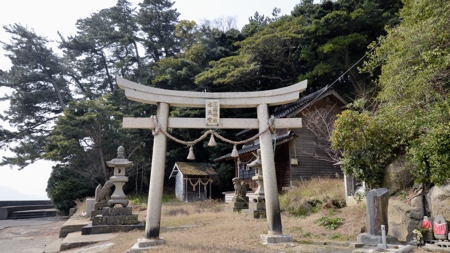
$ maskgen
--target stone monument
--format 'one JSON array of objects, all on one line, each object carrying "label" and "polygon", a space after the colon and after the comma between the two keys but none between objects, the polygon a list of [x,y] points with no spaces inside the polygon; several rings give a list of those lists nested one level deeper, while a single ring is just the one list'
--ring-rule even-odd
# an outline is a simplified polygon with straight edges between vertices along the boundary
[{"label": "stone monument", "polygon": [[[124,157],[124,149],[121,145],[118,149],[118,157],[107,162],[107,165],[114,168],[114,175],[108,180],[102,188],[100,184],[96,190],[95,200],[96,198],[95,209],[97,210],[92,211],[92,223],[82,228],[82,235],[130,231],[136,229],[144,230],[145,226],[144,222],[138,222],[138,216],[132,214],[132,207],[127,207],[128,201],[123,191],[123,185],[128,181],[128,177],[125,176],[126,168],[132,166],[132,162]],[[111,195],[112,186],[115,186],[114,193]],[[113,207],[118,204],[122,207]]]},{"label": "stone monument", "polygon": [[[386,235],[388,232],[388,211],[389,197],[390,197],[388,189],[384,188],[378,188],[367,192],[366,197],[366,211],[367,215],[366,220],[366,229],[367,233],[359,234],[357,237],[357,241],[364,244],[369,245],[377,245],[382,243],[382,231],[383,229]],[[399,242],[397,238],[390,236],[386,236],[386,243],[391,244],[398,244]]]}]

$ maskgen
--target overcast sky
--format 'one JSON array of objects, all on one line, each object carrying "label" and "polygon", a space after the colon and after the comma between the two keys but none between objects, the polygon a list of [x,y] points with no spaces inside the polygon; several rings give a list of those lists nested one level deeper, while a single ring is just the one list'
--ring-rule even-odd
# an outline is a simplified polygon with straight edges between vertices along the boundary
[{"label": "overcast sky", "polygon": [[[0,22],[2,26],[15,23],[19,23],[33,29],[39,35],[44,36],[51,40],[58,40],[58,31],[65,37],[76,34],[75,24],[77,19],[87,17],[92,13],[104,8],[109,8],[116,4],[117,0],[81,0],[73,1],[51,0],[16,0],[2,2],[2,7],[0,13]],[[300,0],[284,0],[280,1],[266,0],[175,0],[175,6],[180,14],[179,20],[185,19],[193,20],[198,23],[203,19],[212,20],[216,18],[231,16],[236,18],[239,29],[248,22],[248,18],[258,11],[260,15],[270,16],[274,7],[281,8],[281,15],[289,14]],[[45,189],[50,175],[52,163],[45,161],[39,161],[21,171],[7,166],[0,167],[0,185],[8,186],[13,189],[28,195],[32,199],[47,199]],[[8,70],[11,65],[9,59],[4,56],[5,52],[0,47],[0,69]],[[11,37],[0,28],[0,41],[9,43]],[[0,112],[8,108],[9,103],[3,102],[0,105]],[[0,192],[0,200],[7,199],[7,192]],[[140,0],[128,0],[136,7]],[[0,158],[8,154],[4,151],[0,150]]]}]

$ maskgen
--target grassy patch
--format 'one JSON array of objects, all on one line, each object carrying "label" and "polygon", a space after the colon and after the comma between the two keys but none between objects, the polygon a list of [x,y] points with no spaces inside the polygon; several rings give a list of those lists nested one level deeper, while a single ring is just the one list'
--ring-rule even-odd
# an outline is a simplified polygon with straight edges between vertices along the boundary
[{"label": "grassy patch", "polygon": [[342,224],[343,224],[344,220],[345,219],[337,217],[331,218],[327,216],[324,216],[316,220],[316,224],[317,222],[319,225],[324,227],[330,230],[334,230]]}]

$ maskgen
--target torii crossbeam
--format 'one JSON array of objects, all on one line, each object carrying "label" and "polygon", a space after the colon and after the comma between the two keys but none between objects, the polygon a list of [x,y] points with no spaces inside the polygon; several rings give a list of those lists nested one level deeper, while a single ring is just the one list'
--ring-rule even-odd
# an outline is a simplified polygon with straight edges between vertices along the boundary
[{"label": "torii crossbeam", "polygon": [[[269,131],[263,131],[267,128],[269,119],[268,106],[281,105],[296,101],[299,97],[299,93],[305,90],[307,86],[306,80],[290,86],[273,90],[250,92],[223,92],[219,93],[179,91],[160,89],[142,85],[117,76],[117,83],[120,88],[125,90],[125,94],[128,99],[149,104],[157,104],[157,117],[160,128],[165,131],[169,128],[209,128],[232,129],[259,129],[260,135],[260,144],[267,219],[268,225],[268,236],[283,236],[277,186],[276,174],[273,153],[272,137]],[[146,226],[145,231],[147,239],[156,240],[156,245],[161,243],[159,238],[166,151],[166,135],[159,134],[154,137],[152,160]],[[257,108],[257,119],[220,119],[220,108]],[[169,118],[169,106],[180,107],[206,108],[205,118]],[[143,128],[152,129],[156,127],[154,122],[149,118],[123,118],[123,128]],[[302,124],[301,118],[290,118],[288,119],[275,119],[274,128],[300,128]]]}]

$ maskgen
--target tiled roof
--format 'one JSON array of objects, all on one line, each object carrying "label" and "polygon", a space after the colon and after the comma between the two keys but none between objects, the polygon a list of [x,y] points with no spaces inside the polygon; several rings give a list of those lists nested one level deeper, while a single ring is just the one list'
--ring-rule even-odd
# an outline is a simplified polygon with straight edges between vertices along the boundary
[{"label": "tiled roof", "polygon": [[[348,103],[335,91],[328,86],[320,89],[316,91],[304,96],[300,98],[295,102],[277,107],[272,114],[276,118],[282,118],[297,110],[301,111],[306,108],[312,104],[316,101],[322,99],[322,98],[332,94],[344,104],[344,105]],[[236,134],[236,136],[244,135],[253,130],[254,129],[244,129]]]},{"label": "tiled roof", "polygon": [[319,99],[325,95],[329,89],[329,85],[325,87],[320,89],[307,95],[300,98],[295,102],[281,106],[276,108],[273,114],[276,118],[282,118],[289,114],[290,113],[298,109],[303,107],[306,108],[309,104],[315,100]]},{"label": "tiled roof", "polygon": [[[257,150],[260,148],[260,144],[255,144],[257,145],[246,146],[239,150],[238,149],[238,154],[240,155],[256,151]],[[277,145],[283,140],[287,139],[295,135],[296,134],[292,131],[289,131],[288,133],[281,135],[277,136],[276,141]],[[228,158],[231,156],[231,153],[229,153],[213,160],[216,162],[227,159]]]},{"label": "tiled roof", "polygon": [[213,168],[211,164],[207,163],[184,162],[183,162],[176,162],[175,165],[183,175],[196,176],[209,176],[218,175],[218,174]]}]

